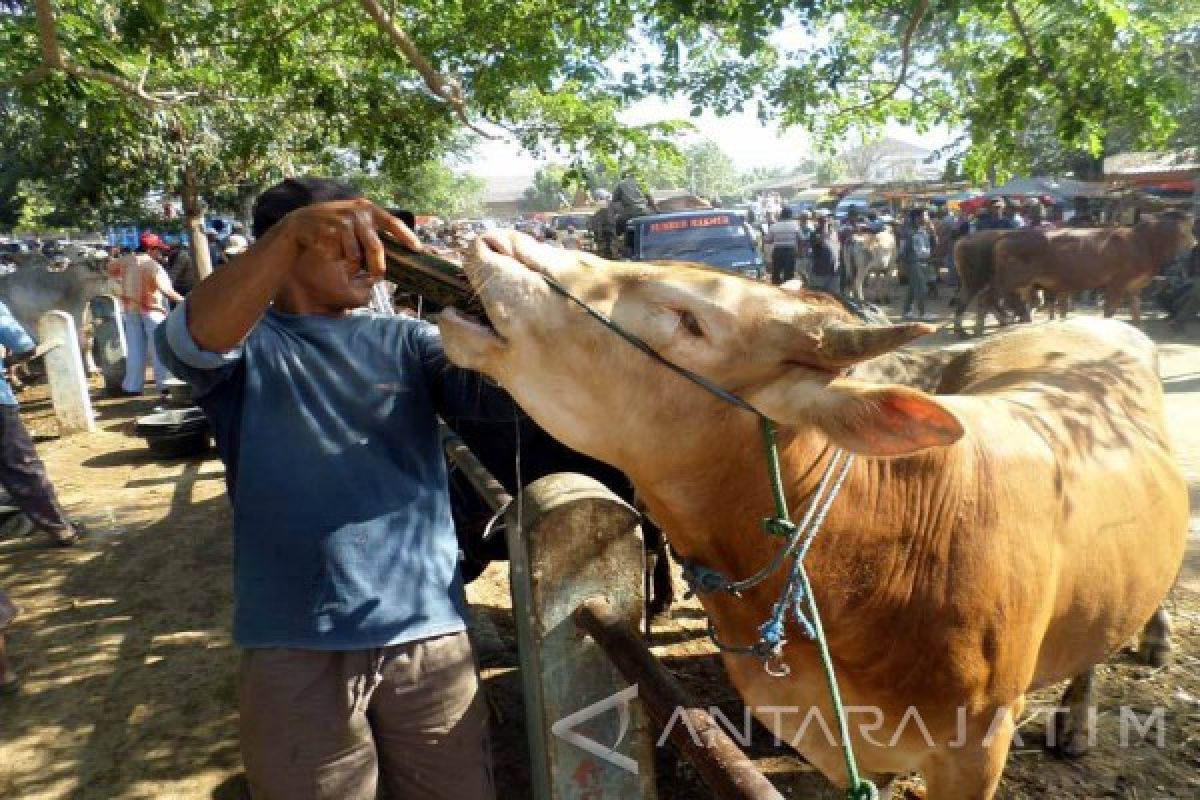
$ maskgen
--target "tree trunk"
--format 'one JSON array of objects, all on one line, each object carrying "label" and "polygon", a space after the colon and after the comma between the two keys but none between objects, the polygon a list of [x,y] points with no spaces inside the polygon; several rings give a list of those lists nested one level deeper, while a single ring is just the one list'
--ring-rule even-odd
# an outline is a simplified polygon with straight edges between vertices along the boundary
[{"label": "tree trunk", "polygon": [[248,181],[243,181],[238,184],[238,194],[240,218],[245,226],[246,235],[249,236],[253,229],[253,210],[258,196],[263,188],[260,183]]},{"label": "tree trunk", "polygon": [[186,229],[189,237],[190,249],[198,280],[203,280],[212,273],[212,267],[207,239],[204,228],[203,210],[194,174],[190,166],[185,166],[183,172],[183,182],[182,197]]}]

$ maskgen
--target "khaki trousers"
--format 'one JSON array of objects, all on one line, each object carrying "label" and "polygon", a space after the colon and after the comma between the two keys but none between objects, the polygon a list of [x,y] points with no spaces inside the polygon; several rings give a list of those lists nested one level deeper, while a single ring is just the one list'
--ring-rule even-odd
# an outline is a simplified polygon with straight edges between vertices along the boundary
[{"label": "khaki trousers", "polygon": [[254,648],[243,652],[239,684],[242,752],[251,793],[255,800],[374,800],[380,787],[386,800],[494,800],[486,725],[487,705],[481,692],[469,637],[463,632],[380,649],[340,652]]}]

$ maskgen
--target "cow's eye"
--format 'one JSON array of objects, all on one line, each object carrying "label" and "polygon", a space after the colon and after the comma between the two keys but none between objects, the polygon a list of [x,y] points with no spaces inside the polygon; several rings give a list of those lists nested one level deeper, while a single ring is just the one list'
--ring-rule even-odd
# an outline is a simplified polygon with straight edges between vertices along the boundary
[{"label": "cow's eye", "polygon": [[691,335],[697,337],[703,337],[704,333],[697,319],[693,313],[685,310],[680,313],[680,323],[685,330]]}]

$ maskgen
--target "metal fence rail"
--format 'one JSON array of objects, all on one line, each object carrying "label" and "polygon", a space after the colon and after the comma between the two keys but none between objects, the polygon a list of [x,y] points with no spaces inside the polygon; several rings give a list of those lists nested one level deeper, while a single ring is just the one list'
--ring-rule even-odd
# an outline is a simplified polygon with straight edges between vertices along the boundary
[{"label": "metal fence rail", "polygon": [[496,513],[504,510],[513,607],[517,630],[535,800],[655,800],[654,764],[656,733],[676,718],[668,736],[680,755],[696,769],[716,800],[784,800],[720,726],[690,696],[646,646],[636,630],[644,609],[644,557],[638,513],[596,480],[576,474],[550,475],[527,486],[518,505],[453,432],[442,424],[442,444],[448,457]]}]

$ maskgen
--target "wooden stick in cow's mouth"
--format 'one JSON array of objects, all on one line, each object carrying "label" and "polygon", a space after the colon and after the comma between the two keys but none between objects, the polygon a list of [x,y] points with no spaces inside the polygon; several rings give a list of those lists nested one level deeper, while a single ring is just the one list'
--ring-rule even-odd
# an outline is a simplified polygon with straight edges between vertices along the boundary
[{"label": "wooden stick in cow's mouth", "polygon": [[467,280],[461,266],[428,252],[412,250],[385,232],[379,231],[379,235],[385,249],[386,277],[402,291],[414,293],[445,307],[453,307],[486,320],[486,316],[481,302]]}]

